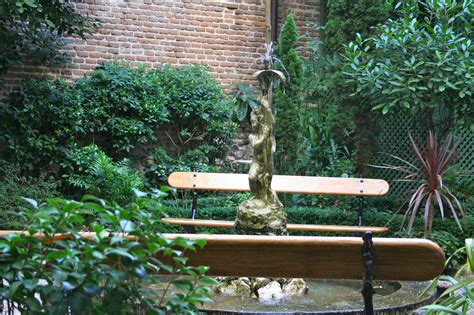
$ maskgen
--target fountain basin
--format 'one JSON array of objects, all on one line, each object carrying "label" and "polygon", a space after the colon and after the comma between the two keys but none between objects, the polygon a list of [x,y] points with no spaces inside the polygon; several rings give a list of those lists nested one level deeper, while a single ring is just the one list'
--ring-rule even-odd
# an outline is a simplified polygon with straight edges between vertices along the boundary
[{"label": "fountain basin", "polygon": [[[255,299],[218,295],[214,296],[214,301],[205,305],[201,309],[202,313],[211,314],[325,314],[363,314],[363,300],[360,292],[362,285],[361,280],[333,280],[305,279],[310,291],[306,296],[287,297],[281,300],[262,303]],[[417,298],[429,282],[412,282],[385,281],[381,282],[374,282],[375,293],[374,298],[374,306],[378,314],[405,314],[431,302],[435,298],[434,294],[421,300]]]}]

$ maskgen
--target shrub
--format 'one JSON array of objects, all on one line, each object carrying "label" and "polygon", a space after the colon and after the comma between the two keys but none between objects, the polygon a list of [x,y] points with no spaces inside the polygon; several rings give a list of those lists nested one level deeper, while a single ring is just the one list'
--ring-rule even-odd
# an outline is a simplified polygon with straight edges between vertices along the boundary
[{"label": "shrub", "polygon": [[59,195],[58,190],[59,183],[57,181],[43,173],[36,177],[24,176],[21,172],[21,168],[17,165],[0,160],[0,230],[8,230],[23,229],[28,219],[19,213],[24,204],[21,197],[29,196],[34,199],[41,200]]},{"label": "shrub", "polygon": [[142,178],[138,172],[130,168],[129,161],[125,159],[119,162],[115,162],[103,152],[95,145],[90,145],[77,150],[73,150],[68,157],[72,166],[71,173],[65,175],[67,183],[80,190],[74,194],[91,194],[107,200],[121,204],[129,202],[132,198],[133,190],[139,189],[143,189],[144,184]]},{"label": "shrub", "polygon": [[235,100],[227,98],[218,84],[202,67],[195,65],[188,65],[178,69],[167,66],[160,67],[155,74],[159,76],[160,84],[167,94],[165,104],[170,112],[170,125],[176,133],[176,138],[170,137],[176,156],[181,156],[189,149],[201,148],[207,155],[211,163],[217,158],[221,158],[226,152],[228,142],[232,137],[237,125],[232,122]]},{"label": "shrub", "polygon": [[446,169],[444,179],[445,185],[450,188],[451,192],[457,197],[465,210],[468,214],[474,215],[474,170],[465,170],[463,166],[455,162]]},{"label": "shrub", "polygon": [[[284,208],[287,214],[288,222],[300,224],[351,225],[356,225],[358,219],[357,206],[354,204],[355,198],[338,198],[338,205],[323,208],[315,204],[308,206],[289,206]],[[402,236],[415,237],[422,237],[424,224],[422,218],[415,218],[411,234],[399,230],[403,219],[403,215],[391,213],[382,208],[376,208],[369,206],[364,208],[363,220],[364,224],[371,226],[387,226],[390,231],[382,236],[387,237],[398,237]],[[222,220],[235,220],[235,213],[239,200],[240,193],[234,196],[202,197],[198,199],[198,211],[197,218],[203,219]],[[451,235],[460,240],[470,237],[474,231],[474,216],[466,216],[466,229],[461,230],[451,221],[435,217],[433,220],[433,230],[439,232],[443,231]],[[180,200],[176,201],[167,201],[168,213],[170,217],[180,217],[189,218],[191,213],[190,208],[190,201],[186,202]],[[205,233],[235,233],[230,229],[213,229],[205,227],[200,227],[199,231]],[[170,225],[164,225],[165,231],[182,232],[181,227]],[[299,231],[291,231],[291,235],[313,235],[318,234],[313,232]],[[354,234],[344,234],[347,235],[354,236]],[[374,200],[379,198],[369,198]]]},{"label": "shrub", "polygon": [[399,18],[389,20],[377,28],[377,35],[366,37],[358,36],[356,40],[347,45],[345,52],[345,71],[349,78],[356,84],[357,88],[354,94],[368,98],[373,108],[385,114],[397,108],[409,110],[415,121],[423,121],[428,128],[432,130],[436,127],[443,131],[449,130],[453,125],[472,127],[474,114],[472,103],[473,99],[474,74],[473,57],[473,35],[472,24],[474,1],[413,1],[404,1],[398,10]]},{"label": "shrub", "polygon": [[322,36],[322,48],[325,54],[331,55],[341,53],[344,49],[343,44],[353,41],[357,33],[366,36],[372,33],[371,28],[381,22],[388,18],[393,6],[393,1],[376,0],[368,2],[363,0],[332,0],[327,2],[326,9],[327,13],[321,34]]},{"label": "shrub", "polygon": [[228,144],[237,126],[232,120],[235,100],[226,97],[217,82],[211,78],[204,68],[190,65],[179,68],[164,66],[155,69],[135,68],[114,62],[102,65],[90,74],[69,85],[61,81],[27,81],[17,88],[0,108],[0,148],[4,147],[0,153],[5,159],[21,164],[33,174],[40,169],[47,169],[58,177],[68,171],[59,167],[65,163],[66,152],[94,143],[111,158],[117,161],[127,157],[135,161],[149,159],[154,148],[161,147],[170,158],[178,160],[199,154],[200,163],[212,163],[226,153]]},{"label": "shrub", "polygon": [[98,67],[94,72],[78,80],[75,84],[75,89],[82,97],[82,105],[87,116],[83,123],[83,128],[88,137],[94,136],[94,142],[99,142],[101,147],[110,155],[117,157],[122,157],[137,146],[149,144],[156,140],[154,132],[157,126],[161,126],[169,121],[170,114],[165,102],[170,92],[163,88],[153,70],[148,70],[144,67],[133,68],[116,62],[111,62]]},{"label": "shrub", "polygon": [[[26,228],[27,234],[10,234],[0,239],[0,251],[2,258],[0,269],[0,279],[4,285],[0,290],[1,297],[14,304],[21,313],[76,314],[192,314],[197,312],[196,305],[210,300],[208,285],[216,283],[212,279],[204,277],[205,267],[191,267],[186,265],[186,251],[196,251],[204,246],[203,241],[188,241],[181,238],[167,241],[157,228],[163,208],[159,201],[163,192],[149,198],[141,192],[135,201],[124,208],[90,196],[85,196],[81,202],[59,199],[48,199],[46,203],[39,205],[33,200],[28,200],[34,208],[26,213],[32,220]],[[154,289],[152,285],[161,282],[152,274],[162,270],[171,274],[171,283],[163,283],[165,292]],[[85,215],[94,212],[98,219],[86,226]],[[172,296],[166,297],[166,291],[172,285],[176,291]],[[82,230],[91,230],[94,234],[81,234]],[[169,258],[160,261],[157,256]],[[182,275],[190,276],[183,279]]]},{"label": "shrub", "polygon": [[5,149],[0,152],[4,159],[20,164],[25,169],[31,170],[35,169],[48,170],[54,173],[58,173],[58,164],[64,160],[66,150],[70,148],[78,134],[83,132],[83,124],[87,116],[81,103],[81,99],[73,87],[60,80],[52,81],[45,79],[39,80],[29,80],[14,89],[0,109],[0,143],[4,143]]},{"label": "shrub", "polygon": [[355,164],[353,155],[348,144],[338,145],[336,132],[332,129],[336,124],[338,114],[333,106],[323,109],[319,108],[315,109],[307,109],[303,111],[301,132],[303,140],[298,151],[300,152],[298,162],[298,167],[304,175],[309,175],[344,177],[350,177],[354,175]]},{"label": "shrub", "polygon": [[152,187],[158,187],[166,183],[168,176],[173,172],[211,172],[217,168],[209,165],[210,162],[207,156],[206,152],[201,151],[200,149],[188,150],[182,155],[178,157],[171,155],[163,147],[156,147],[151,154],[154,162],[147,168],[145,173],[148,183]]},{"label": "shrub", "polygon": [[356,87],[354,83],[347,82],[343,74],[343,65],[340,59],[340,53],[345,50],[343,45],[354,39],[356,34],[371,34],[375,25],[386,20],[392,9],[390,2],[382,0],[371,1],[333,0],[327,2],[327,15],[323,25],[320,29],[322,41],[313,40],[309,42],[310,57],[306,63],[305,72],[304,89],[307,101],[317,105],[322,112],[331,111],[337,113],[325,128],[331,131],[331,137],[338,148],[345,148],[356,151],[355,159],[356,165],[354,172],[366,177],[369,171],[366,165],[378,149],[378,135],[380,131],[377,114],[370,111],[371,106],[364,97],[351,95]]},{"label": "shrub", "polygon": [[232,86],[234,90],[232,94],[236,101],[236,108],[234,114],[238,122],[250,122],[250,114],[253,109],[257,108],[257,94],[258,90],[247,84],[243,83],[238,83]]},{"label": "shrub", "polygon": [[2,1],[0,4],[0,37],[1,41],[0,50],[0,77],[3,77],[8,71],[12,65],[20,63],[23,61],[33,59],[32,62],[42,63],[42,65],[57,61],[61,55],[59,50],[63,42],[59,39],[64,36],[75,35],[85,39],[86,35],[91,33],[93,27],[96,23],[78,13],[73,7],[62,1],[19,0],[17,1]]}]

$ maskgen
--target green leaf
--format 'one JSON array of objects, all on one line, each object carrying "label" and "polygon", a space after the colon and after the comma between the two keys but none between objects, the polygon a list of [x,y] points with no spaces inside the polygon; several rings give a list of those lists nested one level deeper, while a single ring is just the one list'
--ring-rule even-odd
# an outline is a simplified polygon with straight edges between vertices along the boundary
[{"label": "green leaf", "polygon": [[118,249],[112,248],[107,248],[104,253],[104,254],[108,256],[111,255],[116,255],[128,258],[132,260],[132,261],[136,259],[136,258],[127,251],[127,249],[121,248],[116,248]]},{"label": "green leaf", "polygon": [[36,209],[37,207],[38,209],[38,202],[36,200],[28,198],[22,197],[22,199],[32,206],[32,207]]},{"label": "green leaf", "polygon": [[69,281],[62,281],[62,285],[64,289],[64,290],[69,291],[70,291],[74,290],[77,286],[77,284],[75,284]]},{"label": "green leaf", "polygon": [[71,308],[72,314],[89,314],[90,310],[92,306],[92,302],[91,298],[85,295],[78,291],[76,291],[68,298],[68,302]]},{"label": "green leaf", "polygon": [[474,239],[472,238],[465,240],[466,249],[467,259],[467,271],[471,273],[474,271]]},{"label": "green leaf", "polygon": [[201,249],[205,247],[206,243],[206,241],[205,240],[197,239],[199,240],[195,240],[196,245],[200,248],[201,248]]},{"label": "green leaf", "polygon": [[135,230],[135,223],[129,220],[124,220],[124,219],[119,221],[120,227],[121,230],[126,233],[131,232],[134,230]]},{"label": "green leaf", "polygon": [[140,278],[141,278],[145,277],[147,273],[146,272],[145,268],[142,266],[138,266],[134,269],[134,273]]},{"label": "green leaf", "polygon": [[24,284],[26,289],[30,291],[33,291],[37,286],[39,282],[39,280],[37,279],[28,279],[23,281]]},{"label": "green leaf", "polygon": [[55,24],[51,21],[47,19],[46,18],[45,22],[49,27],[54,28],[55,26]]},{"label": "green leaf", "polygon": [[88,295],[94,296],[100,293],[100,289],[98,285],[94,283],[85,283],[82,287],[85,293],[90,294]]},{"label": "green leaf", "polygon": [[173,284],[177,290],[184,291],[184,292],[189,291],[191,291],[193,287],[193,285],[191,281],[184,279],[181,279],[173,281]]},{"label": "green leaf", "polygon": [[452,309],[451,308],[440,305],[429,305],[421,308],[421,310],[427,310],[441,312],[445,312],[449,314],[462,314],[462,313]]}]

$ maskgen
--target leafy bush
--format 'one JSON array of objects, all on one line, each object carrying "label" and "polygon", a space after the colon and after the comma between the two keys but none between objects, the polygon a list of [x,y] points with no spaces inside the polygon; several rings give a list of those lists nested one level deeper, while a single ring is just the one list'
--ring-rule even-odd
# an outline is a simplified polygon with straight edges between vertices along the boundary
[{"label": "leafy bush", "polygon": [[236,106],[235,113],[236,119],[240,122],[250,122],[250,112],[257,107],[257,89],[254,88],[247,84],[241,83],[237,84],[233,85],[234,91],[232,94],[236,101]]},{"label": "leafy bush", "polygon": [[[197,312],[196,305],[210,300],[208,285],[215,284],[214,280],[204,276],[205,267],[191,267],[186,265],[186,251],[195,251],[205,246],[203,241],[189,241],[179,238],[168,240],[156,229],[164,208],[160,203],[163,192],[149,198],[140,192],[134,202],[123,208],[115,204],[111,205],[95,197],[85,196],[81,202],[59,199],[48,199],[46,203],[39,205],[33,200],[28,200],[34,208],[25,213],[31,220],[24,234],[10,234],[0,239],[0,250],[3,260],[0,266],[0,280],[5,284],[0,290],[1,297],[12,302],[21,313],[73,314],[193,314]],[[171,274],[171,283],[163,283],[165,292],[158,291],[151,285],[161,283],[153,274],[158,271],[163,271]],[[92,212],[97,215],[97,220],[86,226],[85,216]],[[172,285],[176,291],[170,298],[166,296],[166,291]],[[82,230],[91,230],[93,234],[81,233]],[[168,257],[162,260],[157,257]]]},{"label": "leafy bush", "polygon": [[73,7],[68,5],[63,1],[19,0],[12,1],[8,0],[0,2],[0,39],[2,44],[0,46],[0,76],[3,76],[13,64],[21,63],[25,59],[33,59],[34,62],[41,63],[56,61],[60,54],[59,49],[62,43],[58,38],[69,35],[77,35],[85,39],[86,35],[90,33],[95,23],[91,21],[88,17],[80,15]]},{"label": "leafy bush", "polygon": [[403,1],[398,10],[399,18],[389,20],[377,28],[377,35],[366,37],[358,36],[356,40],[347,45],[345,53],[346,62],[345,71],[357,86],[355,94],[369,99],[373,107],[385,114],[396,108],[409,109],[417,122],[422,118],[430,130],[436,127],[444,131],[454,124],[469,127],[473,126],[474,111],[472,106],[474,81],[473,50],[473,23],[474,1],[436,1],[432,0],[420,1]]},{"label": "leafy bush", "polygon": [[29,80],[19,86],[11,93],[3,106],[0,106],[0,143],[5,143],[5,149],[0,152],[4,159],[21,164],[23,168],[30,170],[37,169],[48,170],[54,173],[58,172],[58,164],[65,159],[65,153],[71,146],[78,134],[83,133],[83,124],[86,117],[80,96],[76,93],[75,89],[61,80],[53,81],[43,79],[41,80]]},{"label": "leafy bush", "polygon": [[448,232],[444,231],[434,231],[430,234],[429,239],[435,242],[442,248],[445,253],[445,257],[452,257],[450,260],[451,264],[445,266],[448,268],[452,268],[457,269],[460,267],[460,263],[465,257],[457,250],[461,247],[463,242],[462,239],[457,238],[452,234]]},{"label": "leafy bush", "polygon": [[166,105],[170,112],[171,118],[171,125],[178,134],[178,139],[173,142],[179,157],[187,148],[193,148],[203,144],[209,144],[207,151],[211,160],[222,155],[222,149],[231,138],[237,126],[231,121],[235,100],[227,98],[218,84],[202,67],[195,65],[188,65],[178,69],[167,66],[158,69],[161,87],[167,92]]},{"label": "leafy bush", "polygon": [[355,164],[350,148],[347,144],[339,145],[337,141],[337,137],[333,128],[336,125],[337,113],[334,107],[331,107],[323,109],[319,108],[313,110],[309,109],[303,110],[302,121],[302,128],[301,132],[303,140],[298,151],[304,153],[299,155],[298,167],[304,175],[320,176],[349,177],[354,176]]},{"label": "leafy bush", "polygon": [[153,159],[153,163],[147,168],[145,173],[148,183],[152,187],[158,187],[166,183],[168,176],[173,172],[211,172],[216,170],[216,168],[209,165],[210,163],[205,151],[204,152],[199,149],[189,150],[181,156],[177,157],[169,154],[166,150],[161,147],[156,147],[153,151],[151,155]]},{"label": "leafy bush", "polygon": [[159,78],[153,70],[148,71],[145,67],[133,68],[116,62],[101,65],[91,74],[80,79],[75,84],[75,88],[82,98],[82,106],[86,114],[85,119],[82,123],[85,134],[95,136],[104,150],[115,157],[119,157],[139,145],[145,145],[156,140],[154,132],[157,126],[161,126],[169,121],[170,113],[165,103],[170,91],[165,90],[159,82]]},{"label": "leafy bush", "polygon": [[467,213],[473,215],[474,213],[474,170],[466,170],[459,164],[455,163],[449,166],[446,170],[444,178],[444,182],[447,187],[450,187],[450,190],[459,200],[466,212]]},{"label": "leafy bush", "polygon": [[353,41],[357,33],[366,36],[372,33],[371,28],[381,22],[387,19],[393,7],[393,1],[378,0],[369,2],[362,0],[332,0],[327,2],[326,8],[327,13],[321,34],[322,36],[322,48],[325,54],[331,55],[341,53],[344,49],[343,44]]},{"label": "leafy bush", "polygon": [[[357,225],[357,204],[350,202],[356,199],[350,197],[348,201],[344,198],[339,198],[339,204],[331,207],[322,208],[315,204],[308,206],[292,206],[284,207],[289,223],[312,224],[341,225]],[[383,237],[398,237],[403,236],[414,237],[423,237],[423,218],[417,218],[416,217],[411,234],[399,230],[403,219],[403,215],[395,214],[388,212],[382,208],[376,208],[369,206],[364,209],[364,215],[363,223],[372,226],[386,226],[390,229]],[[224,220],[235,220],[235,212],[240,199],[238,193],[236,196],[200,197],[198,200],[198,211],[197,218],[203,219]],[[461,230],[451,221],[438,218],[433,218],[433,230],[438,232],[443,231],[452,235],[457,239],[464,239],[470,237],[474,231],[474,216],[466,216],[466,229]],[[189,200],[187,204],[181,200],[176,201],[167,201],[168,213],[170,217],[190,217]],[[199,230],[204,233],[235,233],[230,229],[213,229],[202,226]],[[180,227],[169,225],[164,225],[166,231],[180,232],[184,231]],[[315,235],[315,232],[295,231],[291,231],[291,235]],[[345,234],[353,236],[355,234]]]},{"label": "leafy bush", "polygon": [[77,150],[73,150],[68,157],[73,166],[72,173],[65,175],[67,183],[81,190],[75,194],[91,194],[107,200],[121,204],[129,202],[132,198],[133,190],[139,189],[143,189],[144,184],[142,178],[138,172],[130,168],[129,161],[125,159],[119,162],[115,162],[103,152],[95,145],[90,145]]},{"label": "leafy bush", "polygon": [[[325,123],[330,123],[325,129],[331,130],[331,137],[338,147],[345,147],[356,152],[355,157],[356,168],[354,172],[366,177],[369,170],[366,165],[378,149],[378,137],[380,130],[377,114],[370,111],[371,106],[364,97],[351,95],[355,88],[355,84],[347,81],[343,74],[343,64],[339,55],[344,49],[343,45],[354,39],[356,34],[371,34],[375,25],[386,20],[392,9],[392,4],[383,0],[371,1],[333,0],[327,2],[327,14],[323,26],[319,27],[322,40],[310,40],[308,47],[311,55],[306,64],[303,85],[306,96],[306,101],[317,105],[322,112],[331,111],[338,114]],[[325,150],[332,150],[328,146]]]},{"label": "leafy bush", "polygon": [[33,174],[40,169],[46,169],[59,177],[66,171],[59,166],[66,164],[66,152],[94,143],[115,161],[127,157],[136,161],[149,158],[154,147],[162,147],[168,156],[177,160],[199,154],[200,163],[212,163],[226,153],[228,144],[237,126],[232,120],[235,100],[226,97],[217,82],[211,78],[204,68],[190,65],[179,68],[164,66],[155,69],[133,68],[115,62],[102,65],[90,74],[69,85],[61,81],[28,81],[17,88],[0,108],[0,154],[7,160],[21,164]]},{"label": "leafy bush", "polygon": [[23,229],[27,220],[26,218],[20,215],[20,210],[24,204],[21,197],[29,196],[37,200],[41,200],[59,195],[58,190],[58,182],[52,178],[43,173],[36,177],[23,176],[19,166],[0,160],[0,230],[6,230]]}]

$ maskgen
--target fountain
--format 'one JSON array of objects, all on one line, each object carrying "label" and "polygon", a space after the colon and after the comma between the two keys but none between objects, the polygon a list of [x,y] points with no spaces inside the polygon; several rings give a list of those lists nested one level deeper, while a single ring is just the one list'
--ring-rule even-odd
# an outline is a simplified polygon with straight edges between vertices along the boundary
[{"label": "fountain", "polygon": [[251,124],[256,133],[249,136],[249,141],[253,149],[253,158],[249,173],[249,182],[251,193],[251,197],[239,205],[236,215],[235,227],[237,234],[278,235],[287,235],[286,224],[286,217],[283,206],[275,192],[271,190],[271,184],[273,172],[273,153],[276,147],[274,134],[275,120],[272,113],[272,109],[271,105],[272,101],[272,83],[275,78],[285,81],[285,77],[282,72],[272,69],[272,60],[273,56],[272,43],[266,45],[266,52],[263,57],[264,69],[256,72],[256,76],[259,82],[260,88],[260,94],[258,100],[259,106],[252,111],[251,116]]},{"label": "fountain", "polygon": [[[255,313],[288,314],[292,312],[322,314],[363,314],[360,296],[361,281],[347,280],[319,280],[285,279],[247,278],[220,278],[221,283],[217,288],[213,303],[205,305],[201,311],[210,314],[251,314]],[[272,43],[266,45],[266,54],[261,58],[265,68],[255,73],[260,87],[259,106],[251,112],[251,124],[255,134],[249,135],[249,141],[254,151],[253,159],[249,172],[250,198],[239,205],[236,212],[235,229],[238,234],[269,235],[287,235],[287,221],[283,206],[275,192],[270,189],[273,172],[273,154],[276,148],[274,134],[275,120],[272,113],[272,84],[275,79],[286,81],[282,72],[272,69]],[[408,309],[415,309],[428,302],[432,297],[420,302],[416,299],[418,295],[428,284],[424,282],[405,282],[387,281],[378,283],[375,298],[376,307],[384,310],[383,314],[405,314]]]}]

